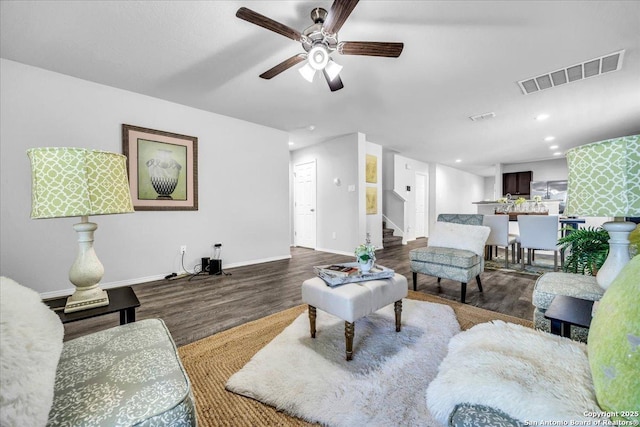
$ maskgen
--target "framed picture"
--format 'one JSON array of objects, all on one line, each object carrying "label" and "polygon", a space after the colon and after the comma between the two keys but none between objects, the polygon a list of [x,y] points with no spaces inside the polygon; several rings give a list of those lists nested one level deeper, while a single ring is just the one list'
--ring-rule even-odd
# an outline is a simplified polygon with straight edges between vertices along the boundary
[{"label": "framed picture", "polygon": [[377,183],[377,156],[366,154],[366,167],[365,174],[367,183]]},{"label": "framed picture", "polygon": [[123,153],[128,159],[127,164],[131,194],[135,210],[198,210],[197,149],[197,137],[188,136],[123,124],[122,128],[123,140]]},{"label": "framed picture", "polygon": [[373,215],[377,214],[377,207],[378,203],[377,196],[377,187],[366,187],[366,215]]}]

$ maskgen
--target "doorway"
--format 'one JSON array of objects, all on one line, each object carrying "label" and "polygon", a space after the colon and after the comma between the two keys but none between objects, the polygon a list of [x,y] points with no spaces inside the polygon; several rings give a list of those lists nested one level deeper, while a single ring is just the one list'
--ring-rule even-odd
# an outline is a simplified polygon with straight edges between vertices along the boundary
[{"label": "doorway", "polygon": [[426,192],[427,176],[420,173],[415,173],[415,180],[415,238],[426,237],[427,206],[426,198],[427,190]]},{"label": "doorway", "polygon": [[316,248],[316,161],[314,161],[294,165],[294,245],[314,249]]}]

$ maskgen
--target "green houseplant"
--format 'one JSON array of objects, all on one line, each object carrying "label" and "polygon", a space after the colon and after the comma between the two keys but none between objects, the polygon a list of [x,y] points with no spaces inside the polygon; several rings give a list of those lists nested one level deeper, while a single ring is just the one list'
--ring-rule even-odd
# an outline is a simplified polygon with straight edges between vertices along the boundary
[{"label": "green houseplant", "polygon": [[364,273],[368,272],[372,268],[375,261],[375,247],[369,243],[369,241],[367,238],[367,243],[358,246],[355,250],[356,259],[359,264],[360,271]]},{"label": "green houseplant", "polygon": [[363,244],[358,246],[355,250],[355,254],[358,262],[361,263],[366,263],[370,261],[375,261],[375,247],[369,244]]},{"label": "green houseplant", "polygon": [[600,268],[604,263],[607,257],[609,249],[609,233],[600,227],[585,227],[574,231],[572,228],[566,229],[567,233],[564,237],[560,238],[558,242],[562,250],[569,253],[565,261],[563,269],[566,272],[585,274],[595,276]]}]

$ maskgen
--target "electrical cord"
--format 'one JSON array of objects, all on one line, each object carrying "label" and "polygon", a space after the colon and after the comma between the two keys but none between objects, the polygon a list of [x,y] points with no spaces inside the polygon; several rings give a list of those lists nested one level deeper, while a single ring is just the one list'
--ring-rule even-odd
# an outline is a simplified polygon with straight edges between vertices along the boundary
[{"label": "electrical cord", "polygon": [[[191,281],[195,277],[201,274],[205,273],[209,271],[209,267],[206,267],[203,271],[201,264],[196,264],[193,268],[193,272],[187,270],[184,264],[184,252],[181,255],[181,265],[183,270],[190,275],[188,281]],[[177,273],[172,273],[164,277],[168,280],[172,278],[177,277]],[[233,274],[225,272],[221,267],[219,275],[229,276]]]},{"label": "electrical cord", "polygon": [[183,270],[184,271],[189,274],[195,274],[187,270],[184,264],[184,260],[185,252],[182,252],[181,259],[181,263]]}]

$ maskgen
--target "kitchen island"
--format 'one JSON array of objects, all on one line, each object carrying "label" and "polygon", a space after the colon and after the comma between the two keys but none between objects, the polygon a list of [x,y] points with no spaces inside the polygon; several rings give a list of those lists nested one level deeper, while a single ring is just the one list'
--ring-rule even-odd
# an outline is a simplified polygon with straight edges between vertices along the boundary
[{"label": "kitchen island", "polygon": [[[477,206],[477,213],[485,215],[494,215],[499,207],[505,205],[496,201],[480,201],[478,202],[471,202]],[[545,205],[548,210],[548,215],[559,215],[559,209],[561,200],[548,200],[544,199],[541,203]],[[536,203],[532,200],[526,200],[526,202],[531,204]],[[531,212],[535,213],[539,214],[539,212]],[[528,213],[525,211],[521,213]]]}]

